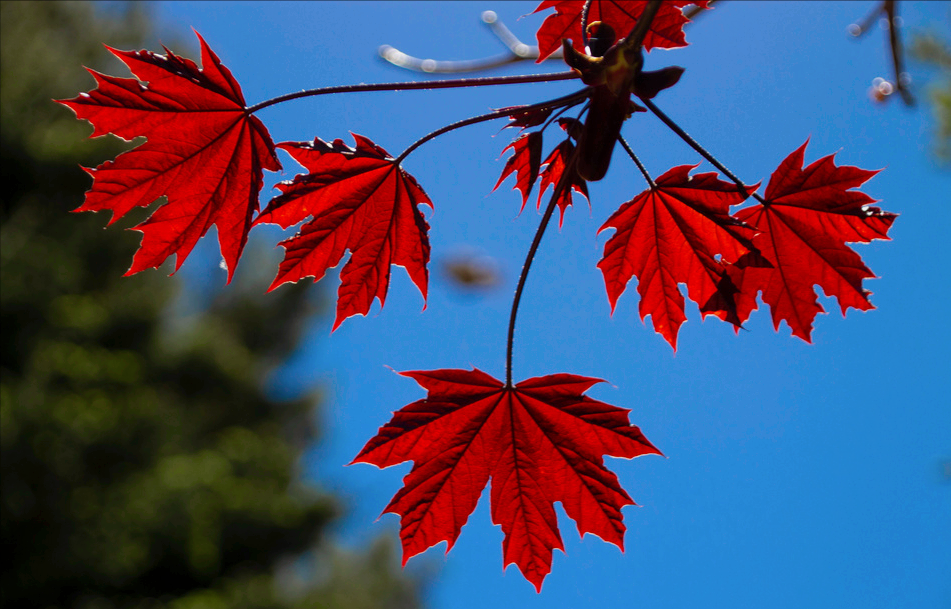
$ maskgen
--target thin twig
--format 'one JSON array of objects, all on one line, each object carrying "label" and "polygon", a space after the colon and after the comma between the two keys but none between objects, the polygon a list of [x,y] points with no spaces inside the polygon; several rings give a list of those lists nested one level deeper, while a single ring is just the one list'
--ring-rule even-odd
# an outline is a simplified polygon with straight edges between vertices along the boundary
[{"label": "thin twig", "polygon": [[511,309],[507,335],[506,358],[506,383],[505,387],[511,389],[513,385],[512,378],[512,366],[515,324],[520,301],[531,266],[543,236],[552,216],[558,200],[565,188],[569,188],[569,177],[573,168],[578,149],[575,148],[570,159],[566,163],[566,168],[555,187],[553,193],[536,232],[522,268],[517,285]]},{"label": "thin twig", "polygon": [[884,0],[872,9],[860,23],[850,25],[848,29],[849,33],[856,38],[861,37],[875,24],[880,16],[884,11]]},{"label": "thin twig", "polygon": [[[529,45],[522,42],[507,28],[494,11],[483,11],[481,19],[507,48],[506,53],[486,58],[471,60],[444,60],[422,59],[409,55],[389,45],[382,45],[378,50],[380,57],[395,66],[413,71],[436,74],[452,74],[487,70],[526,60],[536,60],[539,56],[538,45]],[[547,60],[563,58],[560,49],[545,59]]]},{"label": "thin twig", "polygon": [[758,201],[764,205],[769,205],[762,197],[755,192],[751,192],[752,188],[744,183],[707,151],[678,125],[664,113],[649,99],[643,98],[639,98],[643,104],[683,140],[702,156],[718,169],[726,176],[739,186],[741,190],[744,194],[748,193]]},{"label": "thin twig", "polygon": [[394,160],[394,164],[398,165],[412,152],[426,142],[450,131],[470,125],[500,118],[523,112],[573,105],[588,96],[588,89],[582,89],[568,95],[551,100],[530,105],[504,109],[455,122],[434,131],[422,137],[408,147]]},{"label": "thin twig", "polygon": [[640,171],[652,190],[656,188],[656,185],[644,166],[626,141],[622,136],[618,136],[618,140],[629,155]]},{"label": "thin twig", "polygon": [[897,13],[897,0],[883,0],[858,24],[852,23],[847,30],[852,36],[858,38],[863,36],[880,18],[885,20],[893,70],[895,75],[894,89],[898,91],[904,103],[908,106],[914,106],[916,102],[914,97],[908,88],[904,69],[903,54],[903,47],[900,37],[900,19]]},{"label": "thin twig", "polygon": [[577,72],[565,72],[544,74],[473,78],[458,79],[435,81],[413,81],[405,82],[333,86],[297,92],[276,97],[246,108],[247,113],[253,113],[270,106],[280,103],[300,98],[330,94],[375,91],[420,90],[517,84],[558,81],[579,78]]},{"label": "thin twig", "polygon": [[889,36],[889,43],[891,51],[892,63],[895,75],[895,86],[901,96],[904,103],[908,106],[915,106],[915,100],[905,83],[903,63],[903,46],[900,39],[900,22],[897,13],[897,2],[894,0],[886,0],[884,4],[884,8],[889,24],[888,30]]}]

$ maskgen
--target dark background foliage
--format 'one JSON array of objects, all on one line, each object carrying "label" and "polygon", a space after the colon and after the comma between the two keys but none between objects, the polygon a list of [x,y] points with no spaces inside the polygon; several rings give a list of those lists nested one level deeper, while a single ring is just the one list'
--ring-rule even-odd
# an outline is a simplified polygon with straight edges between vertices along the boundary
[{"label": "dark background foliage", "polygon": [[[264,377],[294,349],[303,319],[326,308],[319,290],[294,286],[261,299],[268,273],[248,273],[228,289],[195,298],[184,281],[171,281],[158,272],[122,278],[140,234],[119,230],[145,218],[145,212],[104,232],[104,215],[65,213],[78,206],[91,180],[78,166],[93,166],[128,146],[113,138],[85,139],[91,128],[51,101],[90,88],[91,79],[77,67],[80,63],[108,73],[125,73],[102,47],[102,40],[122,48],[156,47],[146,8],[136,4],[2,2],[2,10],[2,278],[1,409],[2,607],[341,607],[416,607],[418,581],[400,572],[392,543],[381,539],[360,553],[336,548],[326,532],[342,511],[338,500],[301,483],[295,470],[303,447],[315,440],[315,393],[292,401],[275,401],[262,390]],[[246,264],[268,259],[258,251]]]}]

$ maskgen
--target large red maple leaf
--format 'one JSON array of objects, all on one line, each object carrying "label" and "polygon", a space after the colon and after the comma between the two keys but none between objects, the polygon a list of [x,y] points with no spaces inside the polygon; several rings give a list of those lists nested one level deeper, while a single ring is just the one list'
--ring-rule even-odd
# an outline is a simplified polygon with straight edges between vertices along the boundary
[{"label": "large red maple leaf", "polygon": [[384,512],[400,514],[403,561],[444,540],[451,549],[490,478],[492,521],[503,528],[503,566],[514,563],[538,591],[551,567],[553,549],[564,550],[553,505],[558,500],[577,525],[580,536],[590,532],[623,549],[624,526],[621,507],[635,504],[620,486],[616,476],[604,467],[603,455],[631,458],[646,454],[661,454],[628,419],[627,411],[581,395],[601,379],[562,374],[533,378],[508,387],[479,369],[403,372],[428,391],[428,396],[397,411],[353,460],[385,467],[412,460],[415,464]]},{"label": "large red maple leaf", "polygon": [[113,77],[89,70],[99,87],[70,100],[57,100],[94,125],[93,138],[111,133],[128,141],[144,135],[148,141],[89,172],[95,180],[79,211],[113,211],[110,225],[136,206],[146,207],[163,195],[169,200],[135,228],[144,235],[127,275],[161,265],[170,255],[176,255],[176,270],[213,224],[217,227],[219,243],[230,281],[247,239],[263,182],[263,170],[281,170],[270,136],[261,121],[247,112],[240,86],[199,34],[203,67],[166,49],[167,56],[145,51],[109,50],[127,65],[139,80]]},{"label": "large red maple leaf", "polygon": [[818,302],[814,285],[818,285],[827,296],[836,296],[844,316],[849,306],[864,311],[874,308],[868,298],[870,293],[862,287],[862,280],[876,277],[847,242],[869,242],[874,239],[888,239],[887,232],[897,216],[869,205],[877,201],[856,189],[877,173],[851,166],[835,166],[834,155],[828,155],[803,168],[806,142],[786,158],[771,176],[764,196],[766,203],[738,211],[735,217],[754,226],[761,232],[752,241],[761,254],[746,254],[728,268],[729,279],[739,292],[735,297],[741,323],[757,308],[756,297],[761,290],[763,302],[770,305],[775,329],[784,319],[795,335],[811,343],[812,324],[816,315],[825,311]]},{"label": "large red maple leaf", "polygon": [[[542,61],[562,46],[562,39],[570,39],[574,48],[580,52],[585,52],[581,28],[581,18],[585,0],[544,0],[532,13],[554,8],[556,12],[546,17],[537,33],[539,52],[538,62]],[[643,48],[648,51],[653,48],[674,48],[687,46],[682,27],[690,21],[683,15],[682,7],[689,5],[696,5],[706,9],[707,2],[703,0],[668,0],[663,2],[643,42]],[[626,36],[631,30],[647,5],[647,0],[620,1],[612,0],[593,0],[588,17],[588,23],[599,21],[612,26],[618,38]]]},{"label": "large red maple leaf", "polygon": [[739,325],[735,308],[728,305],[718,311],[704,306],[718,295],[724,271],[723,261],[734,262],[751,250],[752,228],[730,215],[729,208],[742,202],[748,196],[735,184],[719,180],[716,173],[688,174],[696,166],[682,165],[671,169],[658,178],[653,186],[619,208],[599,230],[618,229],[605,245],[603,259],[597,264],[603,274],[612,312],[631,278],[638,277],[637,291],[640,295],[639,311],[642,320],[650,314],[655,331],[663,336],[676,351],[677,330],[685,320],[684,303],[678,284],[685,283],[690,298],[702,306],[704,316],[711,314]]},{"label": "large red maple leaf", "polygon": [[254,223],[276,223],[287,229],[312,216],[296,236],[281,242],[286,251],[277,275],[269,289],[310,276],[319,281],[328,269],[337,265],[348,248],[352,254],[341,273],[334,330],[348,317],[359,314],[366,315],[375,299],[384,304],[389,284],[391,265],[403,266],[425,299],[427,294],[430,248],[427,233],[429,227],[417,206],[424,203],[432,209],[432,203],[415,179],[403,170],[386,151],[365,137],[353,133],[357,148],[350,148],[338,139],[329,144],[317,138],[311,143],[284,142],[278,145],[309,171],[279,185],[282,194],[272,200]]}]

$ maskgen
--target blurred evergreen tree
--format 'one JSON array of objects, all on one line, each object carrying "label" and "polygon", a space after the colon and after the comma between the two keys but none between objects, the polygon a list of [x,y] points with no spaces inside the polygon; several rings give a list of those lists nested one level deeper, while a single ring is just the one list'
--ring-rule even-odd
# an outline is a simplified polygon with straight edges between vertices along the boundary
[{"label": "blurred evergreen tree", "polygon": [[935,137],[934,151],[936,159],[944,165],[951,165],[951,48],[946,37],[936,32],[919,33],[913,37],[910,50],[913,58],[939,71],[938,78],[927,87],[935,123]]},{"label": "blurred evergreen tree", "polygon": [[126,608],[392,608],[417,606],[416,582],[400,572],[389,543],[378,543],[364,553],[349,553],[333,547],[322,533],[338,512],[334,500],[300,484],[294,470],[304,445],[313,441],[313,396],[288,403],[272,400],[262,391],[263,376],[293,350],[303,320],[316,306],[303,290],[284,288],[262,299],[263,284],[231,286],[225,296],[215,295],[206,309],[184,320],[169,313],[178,283],[154,272],[123,279],[140,234],[119,230],[145,218],[143,214],[103,232],[104,215],[66,213],[77,206],[91,181],[78,165],[92,166],[113,155],[124,145],[114,138],[84,139],[91,129],[50,99],[72,97],[92,82],[78,67],[82,63],[110,73],[124,73],[102,48],[103,40],[124,49],[148,45],[148,15],[137,4],[3,2],[0,75],[3,183],[0,234],[2,345],[0,349],[0,507],[2,511],[2,607]]}]

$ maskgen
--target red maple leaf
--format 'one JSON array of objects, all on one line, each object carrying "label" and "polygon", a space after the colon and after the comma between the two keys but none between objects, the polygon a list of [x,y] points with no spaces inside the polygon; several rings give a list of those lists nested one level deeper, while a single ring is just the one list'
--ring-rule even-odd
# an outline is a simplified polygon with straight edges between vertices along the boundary
[{"label": "red maple leaf", "polygon": [[[539,63],[561,47],[561,39],[570,39],[574,48],[580,52],[585,52],[581,28],[581,18],[585,0],[544,0],[532,13],[536,13],[551,8],[555,9],[555,14],[547,16],[537,33],[539,52]],[[689,21],[683,14],[682,7],[693,4],[706,9],[706,0],[669,0],[663,2],[643,42],[643,48],[648,51],[653,48],[674,48],[687,46],[682,27]],[[611,26],[619,38],[626,36],[631,30],[647,5],[647,0],[620,1],[612,0],[593,0],[588,17],[588,23],[600,21]]]},{"label": "red maple leaf", "polygon": [[[590,202],[586,181],[579,176],[576,168],[575,145],[570,139],[566,139],[555,148],[542,163],[544,167],[540,174],[541,180],[536,208],[540,208],[542,199],[549,186],[554,186],[553,196],[557,196],[557,203],[560,212],[559,229],[563,224],[565,210],[572,204],[572,190],[581,194]],[[560,182],[564,182],[559,190],[558,186]]]},{"label": "red maple leaf", "polygon": [[144,50],[135,52],[110,49],[139,80],[108,76],[89,69],[99,87],[70,100],[57,100],[94,125],[93,138],[111,133],[127,140],[145,135],[147,142],[94,169],[86,169],[94,178],[93,188],[86,193],[85,203],[74,211],[113,211],[110,225],[135,207],[146,207],[163,195],[169,200],[135,228],[144,235],[127,275],[161,265],[170,255],[176,255],[176,271],[199,240],[213,224],[217,227],[220,249],[227,266],[229,283],[247,240],[253,214],[259,210],[258,196],[263,184],[263,169],[281,170],[268,131],[258,119],[247,112],[240,86],[199,34],[203,67],[168,50],[164,56]]},{"label": "red maple leaf", "polygon": [[348,248],[352,254],[341,273],[334,330],[348,317],[358,314],[367,315],[374,299],[384,304],[390,279],[391,265],[403,266],[426,300],[430,249],[427,233],[429,228],[417,206],[424,203],[432,209],[432,203],[415,179],[398,166],[387,152],[365,137],[353,133],[357,148],[350,148],[337,138],[331,145],[317,138],[311,143],[284,142],[276,146],[286,151],[310,173],[297,175],[293,181],[277,184],[282,194],[273,199],[254,223],[276,223],[287,229],[312,216],[296,236],[279,243],[286,251],[277,275],[269,289],[310,276],[319,281],[328,269],[337,265]]},{"label": "red maple leaf", "polygon": [[509,387],[478,369],[403,372],[428,391],[428,396],[397,411],[353,461],[387,467],[411,460],[415,464],[384,512],[400,514],[403,561],[444,540],[450,550],[491,477],[491,511],[493,522],[503,528],[503,566],[514,563],[539,592],[551,565],[553,548],[564,551],[553,503],[559,500],[582,534],[592,533],[623,549],[624,526],[621,507],[635,504],[620,486],[616,476],[604,467],[603,455],[631,458],[646,454],[662,454],[628,421],[627,411],[581,395],[601,379],[562,374],[533,378]]},{"label": "red maple leaf", "polygon": [[784,160],[770,178],[765,195],[766,203],[738,211],[736,217],[756,227],[760,232],[752,241],[761,255],[750,254],[741,258],[728,268],[729,278],[739,291],[735,298],[741,323],[757,308],[756,293],[762,291],[763,302],[770,305],[775,329],[784,319],[795,335],[811,343],[812,324],[816,315],[825,309],[818,303],[814,285],[818,285],[827,296],[836,296],[844,316],[850,306],[864,311],[874,308],[868,298],[870,293],[862,287],[863,279],[876,277],[847,242],[869,242],[874,239],[888,239],[887,232],[897,216],[869,206],[876,201],[856,189],[878,172],[850,166],[835,166],[834,155],[828,155],[803,168],[804,152],[808,141]]},{"label": "red maple leaf", "polygon": [[522,130],[542,124],[552,113],[554,109],[550,107],[538,109],[523,110],[524,106],[509,106],[498,110],[509,110],[514,111],[509,116],[510,122],[502,128],[514,128],[518,127]]},{"label": "red maple leaf", "polygon": [[[658,178],[653,186],[622,206],[603,224],[598,233],[613,228],[618,230],[605,245],[603,259],[597,264],[603,274],[612,312],[631,278],[638,277],[639,311],[642,320],[650,314],[655,331],[663,336],[675,350],[678,329],[685,320],[684,301],[677,284],[685,282],[690,299],[704,306],[717,296],[724,270],[723,261],[736,261],[750,250],[750,239],[755,231],[729,214],[730,206],[739,204],[748,197],[735,184],[719,180],[716,173],[688,174],[695,166],[683,165],[671,169]],[[715,314],[722,319],[739,324],[734,307],[730,307],[727,299],[726,309],[716,310],[702,306],[703,315]]]},{"label": "red maple leaf", "polygon": [[510,149],[515,153],[508,159],[500,177],[493,189],[493,193],[505,179],[514,172],[516,173],[516,185],[512,188],[521,190],[523,201],[520,211],[524,210],[530,192],[539,174],[541,163],[542,141],[542,132],[539,131],[521,135],[505,148],[501,154]]}]

